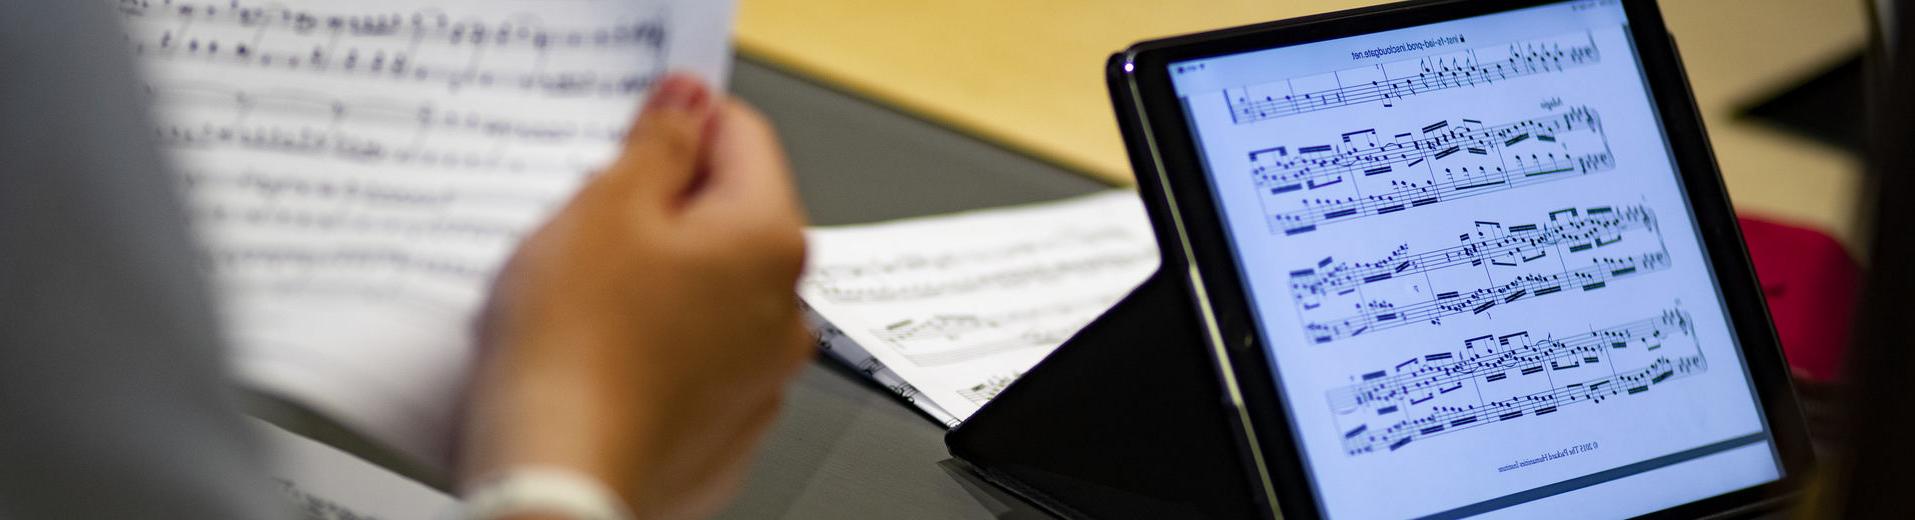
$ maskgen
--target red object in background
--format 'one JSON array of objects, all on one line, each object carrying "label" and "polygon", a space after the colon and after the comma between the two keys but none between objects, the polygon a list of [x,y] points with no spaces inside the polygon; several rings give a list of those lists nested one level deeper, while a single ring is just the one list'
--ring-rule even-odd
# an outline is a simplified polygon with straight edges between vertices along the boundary
[{"label": "red object in background", "polygon": [[1831,237],[1818,231],[1744,216],[1739,221],[1788,362],[1798,375],[1817,381],[1832,381],[1840,375],[1845,351],[1849,341],[1861,272],[1857,263],[1841,245]]}]

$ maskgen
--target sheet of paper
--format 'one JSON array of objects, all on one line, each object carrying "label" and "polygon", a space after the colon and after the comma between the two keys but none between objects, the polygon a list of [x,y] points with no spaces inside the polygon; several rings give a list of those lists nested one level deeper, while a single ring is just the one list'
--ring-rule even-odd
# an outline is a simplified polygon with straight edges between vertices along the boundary
[{"label": "sheet of paper", "polygon": [[805,317],[816,334],[819,348],[828,355],[858,370],[887,390],[915,406],[932,419],[948,428],[954,427],[963,421],[959,418],[922,395],[918,389],[895,371],[886,366],[863,347],[807,305]]},{"label": "sheet of paper", "polygon": [[311,520],[396,520],[449,518],[457,501],[451,496],[327,445],[303,437],[258,419],[249,419],[267,457],[269,472],[276,488],[292,504],[300,518]]},{"label": "sheet of paper", "polygon": [[156,136],[171,157],[225,304],[228,334],[237,345],[237,368],[250,383],[304,402],[427,462],[442,461],[471,345],[471,322],[495,270],[521,237],[566,199],[584,177],[611,158],[645,90],[666,69],[685,69],[720,83],[729,65],[728,35],[734,2],[715,0],[167,0],[119,2],[131,46],[141,62],[155,106]]},{"label": "sheet of paper", "polygon": [[799,293],[815,314],[814,321],[829,323],[820,333],[827,352],[857,367],[948,425],[962,421],[1082,327],[1114,304],[1157,268],[1158,256],[1149,223],[1134,191],[1116,191],[1062,201],[876,224],[813,229],[810,234],[812,257]]}]

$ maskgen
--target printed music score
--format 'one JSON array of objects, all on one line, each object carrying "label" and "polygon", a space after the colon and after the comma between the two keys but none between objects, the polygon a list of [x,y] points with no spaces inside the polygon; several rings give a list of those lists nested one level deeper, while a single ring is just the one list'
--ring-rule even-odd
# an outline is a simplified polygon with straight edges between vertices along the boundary
[{"label": "printed music score", "polygon": [[1489,46],[1457,52],[1396,61],[1226,90],[1225,97],[1234,124],[1246,124],[1322,110],[1372,103],[1391,107],[1406,98],[1442,90],[1492,85],[1524,77],[1562,71],[1601,62],[1601,55],[1591,35],[1582,31],[1542,39]]},{"label": "printed music score", "polygon": [[1341,133],[1339,142],[1266,148],[1249,152],[1250,171],[1273,232],[1291,235],[1314,231],[1328,224],[1358,220],[1608,170],[1615,165],[1599,115],[1585,106],[1553,114],[1492,126],[1467,118],[1431,122],[1418,128],[1384,134],[1373,128]]},{"label": "printed music score", "polygon": [[1310,343],[1320,344],[1417,323],[1440,324],[1443,317],[1465,314],[1481,315],[1499,306],[1513,305],[1560,293],[1577,293],[1603,289],[1613,282],[1663,270],[1671,263],[1653,212],[1643,206],[1581,208],[1570,208],[1551,212],[1541,222],[1506,225],[1496,221],[1477,221],[1449,247],[1415,251],[1407,242],[1376,260],[1349,262],[1329,257],[1290,272],[1290,289]]},{"label": "printed music score", "polygon": [[1055,202],[873,224],[814,229],[810,234],[812,256],[798,290],[832,357],[858,369],[947,426],[965,419],[1037,362],[1114,304],[1156,269],[1159,253],[1136,193],[1115,191]]},{"label": "printed music score", "polygon": [[235,341],[236,368],[246,382],[298,400],[422,461],[440,461],[452,432],[471,343],[470,325],[501,262],[594,171],[613,159],[646,90],[667,70],[685,70],[721,86],[729,67],[732,1],[636,0],[605,2],[374,0],[123,0],[115,2],[125,35],[100,35],[127,46],[140,67],[153,110],[153,135],[176,175],[228,317],[226,334]]},{"label": "printed music score", "polygon": [[[1201,167],[1189,172],[1204,184],[1204,222],[1221,221],[1221,240],[1198,265],[1204,281],[1241,288],[1249,322],[1253,357],[1263,356],[1321,506],[1333,516],[1384,518],[1491,516],[1530,517],[1562,509],[1566,481],[1579,498],[1599,497],[1614,517],[1642,514],[1658,508],[1638,499],[1643,488],[1705,497],[1763,482],[1772,462],[1758,394],[1738,365],[1738,320],[1707,263],[1709,215],[1692,208],[1683,170],[1650,88],[1627,10],[1611,2],[1562,2],[1493,14],[1311,41],[1279,42],[1225,55],[1171,59],[1164,63]],[[1247,397],[1274,390],[1250,387]]]},{"label": "printed music score", "polygon": [[[504,253],[594,169],[614,155],[639,96],[666,68],[672,29],[662,3],[643,2],[608,10],[496,11],[503,3],[472,3],[463,8],[418,2],[269,3],[242,1],[119,1],[134,53],[145,68],[158,115],[155,137],[182,170],[196,223],[212,240],[210,257],[225,286],[244,292],[393,299],[451,309],[473,306]],[[379,187],[342,198],[339,186]],[[310,189],[259,191],[262,186],[304,186]]]},{"label": "printed music score", "polygon": [[1337,420],[1347,455],[1394,452],[1417,440],[1524,418],[1548,415],[1574,406],[1627,401],[1656,387],[1707,371],[1708,363],[1696,341],[1690,316],[1678,306],[1644,319],[1578,334],[1535,337],[1527,331],[1465,339],[1462,349],[1411,357],[1389,368],[1351,376],[1352,384],[1328,391],[1328,403]]}]

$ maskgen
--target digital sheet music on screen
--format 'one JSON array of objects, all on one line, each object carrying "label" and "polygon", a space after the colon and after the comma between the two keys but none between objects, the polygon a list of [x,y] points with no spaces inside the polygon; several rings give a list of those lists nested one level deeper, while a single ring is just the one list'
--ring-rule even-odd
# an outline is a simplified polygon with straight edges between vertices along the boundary
[{"label": "digital sheet music on screen", "polygon": [[1172,76],[1193,127],[1290,414],[1319,498],[1330,517],[1592,516],[1639,514],[1776,480],[1781,470],[1639,66],[1618,1],[1557,4],[1357,37],[1172,64]]}]

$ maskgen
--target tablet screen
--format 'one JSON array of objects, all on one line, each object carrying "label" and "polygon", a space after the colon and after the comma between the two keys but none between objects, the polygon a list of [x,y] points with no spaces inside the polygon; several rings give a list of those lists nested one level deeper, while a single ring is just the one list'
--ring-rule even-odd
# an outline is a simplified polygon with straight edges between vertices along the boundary
[{"label": "tablet screen", "polygon": [[1652,100],[1619,1],[1585,0],[1168,65],[1203,162],[1317,500],[1332,518],[1615,517],[1646,513],[1778,480],[1782,469]]}]

